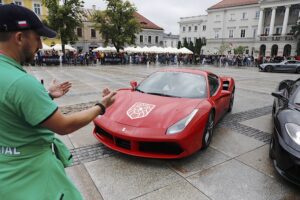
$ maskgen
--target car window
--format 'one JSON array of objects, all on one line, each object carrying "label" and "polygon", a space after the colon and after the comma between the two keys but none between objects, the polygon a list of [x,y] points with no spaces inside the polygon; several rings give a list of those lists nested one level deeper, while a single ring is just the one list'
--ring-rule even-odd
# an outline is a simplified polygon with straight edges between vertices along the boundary
[{"label": "car window", "polygon": [[209,75],[208,76],[208,80],[209,84],[210,94],[212,96],[214,96],[219,86],[219,80],[217,76],[211,74]]},{"label": "car window", "polygon": [[207,91],[206,80],[204,76],[196,74],[181,72],[156,72],[144,80],[137,88],[139,90],[145,93],[147,93],[164,96],[171,96],[185,98],[207,98]]},{"label": "car window", "polygon": [[297,62],[293,61],[288,61],[287,64],[295,64]]}]

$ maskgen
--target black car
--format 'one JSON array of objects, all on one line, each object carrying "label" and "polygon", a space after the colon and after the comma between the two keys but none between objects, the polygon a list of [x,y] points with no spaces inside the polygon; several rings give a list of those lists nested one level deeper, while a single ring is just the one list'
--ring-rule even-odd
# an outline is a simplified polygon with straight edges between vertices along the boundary
[{"label": "black car", "polygon": [[294,81],[292,80],[285,80],[280,83],[277,92],[271,93],[275,97],[272,114],[274,123],[274,131],[271,140],[270,145],[270,149],[269,153],[270,157],[273,161],[275,167],[279,174],[290,181],[300,186],[300,79]]}]

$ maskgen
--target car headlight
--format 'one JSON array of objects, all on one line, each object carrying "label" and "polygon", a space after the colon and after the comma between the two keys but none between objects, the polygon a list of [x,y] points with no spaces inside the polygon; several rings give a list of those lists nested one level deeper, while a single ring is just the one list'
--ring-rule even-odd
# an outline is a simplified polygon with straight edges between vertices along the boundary
[{"label": "car headlight", "polygon": [[300,144],[300,126],[296,124],[292,123],[286,123],[285,126],[286,129],[288,134],[294,142],[298,144],[299,146]]},{"label": "car headlight", "polygon": [[167,133],[169,135],[178,133],[184,130],[184,129],[190,122],[198,111],[198,109],[193,110],[187,117],[186,117],[182,119],[170,127],[168,128]]}]

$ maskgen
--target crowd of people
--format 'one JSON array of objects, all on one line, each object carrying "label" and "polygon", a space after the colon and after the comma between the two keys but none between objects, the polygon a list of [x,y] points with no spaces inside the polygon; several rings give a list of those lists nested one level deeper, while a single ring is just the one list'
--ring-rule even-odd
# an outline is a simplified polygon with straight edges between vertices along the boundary
[{"label": "crowd of people", "polygon": [[59,64],[68,65],[81,65],[85,66],[92,65],[119,64],[164,64],[168,65],[187,64],[203,64],[214,65],[223,67],[228,66],[254,66],[258,67],[259,64],[271,62],[280,62],[284,60],[294,59],[296,58],[290,57],[261,57],[256,58],[251,55],[205,55],[181,54],[176,54],[162,53],[158,54],[154,53],[134,53],[122,52],[118,53],[114,52],[95,52],[91,51],[87,52],[79,52],[67,51],[65,56],[59,56],[59,52],[53,50],[51,51],[40,51],[36,54],[35,61],[32,65],[61,65]]}]

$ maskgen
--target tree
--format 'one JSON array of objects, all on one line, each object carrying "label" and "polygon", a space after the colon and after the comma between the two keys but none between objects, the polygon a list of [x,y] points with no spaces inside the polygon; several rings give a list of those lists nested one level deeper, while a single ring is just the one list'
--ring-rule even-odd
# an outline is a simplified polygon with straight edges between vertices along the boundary
[{"label": "tree", "polygon": [[181,41],[178,41],[177,48],[178,49],[182,48],[182,46]]},{"label": "tree", "polygon": [[189,46],[186,38],[184,38],[183,47],[188,48],[188,46]]},{"label": "tree", "polygon": [[139,23],[134,16],[135,11],[136,13],[136,9],[129,1],[115,0],[104,0],[107,2],[107,6],[106,10],[102,11],[98,11],[92,16],[94,23],[95,27],[99,32],[104,40],[104,44],[107,45],[110,43],[113,44],[118,53],[120,49],[124,48],[125,44],[134,45],[136,40],[136,34],[140,32],[141,28]]},{"label": "tree", "polygon": [[238,47],[234,49],[234,54],[243,54],[245,51],[246,47],[242,46],[238,46]]},{"label": "tree", "polygon": [[193,52],[194,52],[194,45],[192,41],[190,41],[187,48]]},{"label": "tree", "polygon": [[299,57],[300,53],[300,19],[298,20],[296,25],[292,27],[292,34],[293,32],[295,39],[296,37],[297,43],[296,52]]},{"label": "tree", "polygon": [[218,50],[218,54],[220,55],[224,55],[225,52],[229,50],[230,50],[231,47],[230,47],[229,43],[225,43],[223,42],[220,46]]},{"label": "tree", "polygon": [[194,52],[195,54],[200,55],[201,54],[201,50],[204,45],[205,47],[205,38],[200,39],[202,38],[197,38],[195,43]]},{"label": "tree", "polygon": [[77,40],[77,36],[75,30],[78,27],[82,25],[82,16],[84,16],[83,5],[84,2],[81,0],[64,0],[63,4],[60,4],[60,0],[42,0],[43,3],[48,9],[49,14],[46,21],[47,21],[47,25],[57,32],[61,40],[63,54],[65,55],[65,44],[69,43],[74,44]]}]

